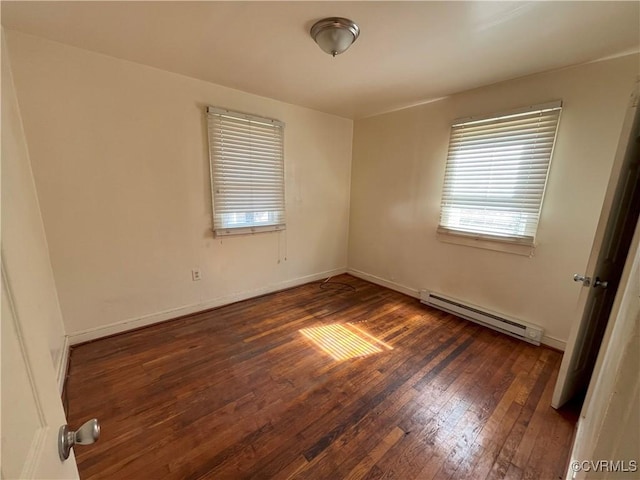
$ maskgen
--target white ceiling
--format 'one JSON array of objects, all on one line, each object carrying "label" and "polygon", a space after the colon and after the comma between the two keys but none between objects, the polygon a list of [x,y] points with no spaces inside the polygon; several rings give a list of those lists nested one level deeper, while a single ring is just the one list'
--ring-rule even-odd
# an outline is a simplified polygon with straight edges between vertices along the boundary
[{"label": "white ceiling", "polygon": [[[534,73],[640,50],[640,2],[212,2],[10,2],[2,1],[2,23],[5,27],[279,100],[350,118],[358,118],[415,104],[481,86]],[[315,21],[328,16],[344,16],[357,22],[361,29],[360,38],[346,53],[334,58],[321,51],[307,33]]]}]

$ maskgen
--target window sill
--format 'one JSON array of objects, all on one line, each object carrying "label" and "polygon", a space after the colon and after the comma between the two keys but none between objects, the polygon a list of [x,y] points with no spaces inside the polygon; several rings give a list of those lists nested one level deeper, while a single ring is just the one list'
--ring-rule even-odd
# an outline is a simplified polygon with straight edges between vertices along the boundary
[{"label": "window sill", "polygon": [[249,235],[258,233],[280,231],[285,229],[285,224],[279,225],[268,225],[245,227],[223,228],[217,229],[213,229],[216,237],[222,236],[243,235]]},{"label": "window sill", "polygon": [[529,245],[513,242],[506,240],[502,241],[489,239],[472,235],[460,234],[452,232],[443,232],[439,231],[436,235],[438,240],[447,243],[496,251],[530,257],[534,255],[535,249],[535,245]]}]

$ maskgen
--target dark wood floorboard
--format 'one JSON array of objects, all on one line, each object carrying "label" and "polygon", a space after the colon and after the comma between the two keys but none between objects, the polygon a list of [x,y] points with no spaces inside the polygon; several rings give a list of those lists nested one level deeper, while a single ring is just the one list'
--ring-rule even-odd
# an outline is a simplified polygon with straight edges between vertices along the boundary
[{"label": "dark wood floorboard", "polygon": [[[101,438],[95,445],[75,448],[81,479],[392,479],[563,479],[576,417],[573,411],[557,412],[549,405],[562,354],[547,348],[534,346],[430,308],[409,297],[344,274],[331,280],[349,285],[313,283],[74,347],[65,391],[69,423],[74,427],[95,416],[102,424]],[[347,334],[381,349],[378,353],[337,361],[306,337],[299,330],[334,325]]]}]

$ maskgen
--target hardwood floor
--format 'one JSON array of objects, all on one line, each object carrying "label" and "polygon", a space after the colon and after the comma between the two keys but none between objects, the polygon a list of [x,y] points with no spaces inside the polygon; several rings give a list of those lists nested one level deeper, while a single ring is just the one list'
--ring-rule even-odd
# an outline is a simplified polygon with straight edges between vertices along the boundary
[{"label": "hardwood floor", "polygon": [[[549,406],[562,354],[547,348],[533,346],[420,304],[417,300],[344,274],[331,280],[352,286],[310,284],[75,347],[72,351],[66,390],[69,423],[74,427],[95,416],[102,424],[101,438],[95,445],[74,448],[82,479],[287,479],[531,479],[563,479],[576,416],[573,412],[557,412]],[[367,344],[378,353],[337,361],[328,352],[337,345],[337,356],[357,352]],[[325,344],[323,350],[299,330],[331,326],[310,331]]]}]

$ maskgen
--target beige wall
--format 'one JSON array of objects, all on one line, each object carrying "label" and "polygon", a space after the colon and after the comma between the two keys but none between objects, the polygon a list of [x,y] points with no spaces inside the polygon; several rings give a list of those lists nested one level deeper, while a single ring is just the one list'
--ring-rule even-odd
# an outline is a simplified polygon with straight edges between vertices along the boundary
[{"label": "beige wall", "polygon": [[[16,85],[65,325],[74,342],[90,339],[340,272],[348,266],[355,273],[415,295],[421,289],[438,291],[544,327],[547,343],[562,348],[574,317],[579,290],[570,277],[586,267],[629,92],[638,69],[635,55],[515,80],[453,96],[436,102],[355,122],[351,157],[352,121],[14,32],[7,32]],[[445,243],[435,235],[450,123],[455,117],[490,113],[557,99],[565,103],[538,235],[538,245],[532,257]],[[207,103],[276,118],[286,122],[286,139],[287,232],[218,239],[211,232],[209,179],[204,108]],[[200,283],[191,281],[191,269],[199,266],[203,274]]]},{"label": "beige wall", "polygon": [[[634,55],[519,79],[455,95],[433,103],[356,121],[354,131],[349,248],[349,267],[358,274],[415,295],[420,288],[447,294],[504,314],[543,326],[547,343],[563,349],[574,316],[580,287],[571,280],[572,274],[583,272],[588,259],[628,100],[638,69],[638,56]],[[535,255],[531,257],[441,242],[436,235],[450,124],[454,119],[472,115],[488,114],[558,99],[563,100],[564,106],[540,222]]]},{"label": "beige wall", "polygon": [[42,220],[20,113],[14,89],[10,64],[3,33],[2,38],[2,82],[1,86],[2,104],[1,164],[2,244],[2,262],[5,269],[16,312],[22,322],[32,331],[38,332],[48,346],[53,369],[57,371],[60,382],[65,372],[66,349],[63,323]]},{"label": "beige wall", "polygon": [[[7,36],[14,69],[15,82],[29,148],[66,329],[74,342],[89,339],[344,271],[347,265],[352,121],[26,35],[8,31]],[[205,108],[208,103],[285,121],[287,232],[215,239],[212,233]],[[190,269],[200,267],[203,280],[193,283]]]}]

